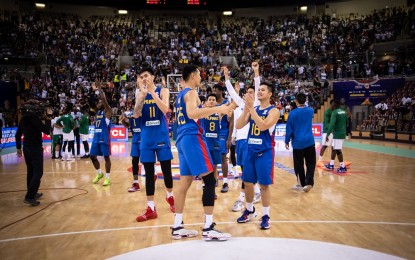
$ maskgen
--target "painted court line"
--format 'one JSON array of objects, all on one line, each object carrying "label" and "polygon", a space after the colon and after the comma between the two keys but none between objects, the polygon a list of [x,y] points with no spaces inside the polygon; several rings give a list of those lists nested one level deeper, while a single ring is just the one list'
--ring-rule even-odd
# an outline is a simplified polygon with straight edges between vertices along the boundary
[{"label": "painted court line", "polygon": [[[158,228],[171,227],[171,225],[156,225],[154,226],[132,227],[122,228],[102,229],[94,230],[90,230],[71,232],[59,233],[33,236],[16,238],[6,239],[0,240],[0,243],[17,241],[41,238],[54,237],[62,236],[83,234],[94,233],[117,231],[132,230],[147,229]],[[282,220],[280,221],[269,221],[272,223],[283,223],[306,224],[312,223],[319,224],[359,224],[382,225],[390,225],[411,226],[415,226],[415,223],[393,222],[388,222],[378,221],[380,222],[372,221],[335,221],[313,220],[308,221],[306,220],[302,220],[298,221],[294,220]],[[192,224],[185,224],[185,226],[201,226],[205,223],[194,223]],[[234,224],[241,225],[235,222],[217,222],[217,224]],[[259,223],[259,221],[254,221],[250,223]]]}]

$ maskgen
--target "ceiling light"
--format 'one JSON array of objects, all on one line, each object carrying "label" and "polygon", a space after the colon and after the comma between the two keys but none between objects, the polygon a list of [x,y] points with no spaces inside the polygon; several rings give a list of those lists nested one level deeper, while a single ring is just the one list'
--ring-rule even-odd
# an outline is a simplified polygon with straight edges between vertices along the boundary
[{"label": "ceiling light", "polygon": [[232,11],[225,11],[224,10],[223,15],[228,16],[229,16],[233,14]]},{"label": "ceiling light", "polygon": [[45,3],[35,3],[35,6],[38,8],[45,8],[46,4],[45,6]]},{"label": "ceiling light", "polygon": [[128,11],[126,10],[118,10],[118,14],[128,14]]}]

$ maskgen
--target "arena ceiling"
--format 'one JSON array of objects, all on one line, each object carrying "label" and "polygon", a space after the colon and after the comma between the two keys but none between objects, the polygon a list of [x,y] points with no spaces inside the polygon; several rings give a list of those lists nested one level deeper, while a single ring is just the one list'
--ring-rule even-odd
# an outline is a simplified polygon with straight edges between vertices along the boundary
[{"label": "arena ceiling", "polygon": [[[91,5],[98,6],[104,6],[134,10],[154,8],[161,9],[206,9],[213,10],[220,9],[256,7],[281,6],[285,6],[315,4],[324,4],[327,2],[333,2],[333,0],[255,0],[251,0],[247,1],[243,0],[172,0],[35,0],[37,1],[29,0],[20,0],[20,2],[40,2],[52,5],[65,3],[66,4]],[[188,5],[188,2],[192,2],[197,3],[194,5]],[[148,4],[148,2],[152,2],[155,4]]]}]

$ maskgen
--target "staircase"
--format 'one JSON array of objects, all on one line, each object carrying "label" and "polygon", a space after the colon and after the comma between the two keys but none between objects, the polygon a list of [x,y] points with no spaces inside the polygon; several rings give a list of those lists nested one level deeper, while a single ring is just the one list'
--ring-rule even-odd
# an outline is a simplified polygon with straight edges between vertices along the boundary
[{"label": "staircase", "polygon": [[322,106],[318,109],[317,110],[314,114],[313,123],[324,123],[324,112],[328,109],[330,105],[330,101],[334,98],[334,95],[332,94],[330,94],[326,100],[324,102]]}]

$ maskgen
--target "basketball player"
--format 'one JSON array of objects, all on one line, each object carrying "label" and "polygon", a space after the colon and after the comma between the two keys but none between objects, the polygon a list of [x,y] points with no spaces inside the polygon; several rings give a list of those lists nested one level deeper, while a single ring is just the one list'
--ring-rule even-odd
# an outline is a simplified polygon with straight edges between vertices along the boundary
[{"label": "basketball player", "polygon": [[[333,134],[332,151],[331,155],[331,159],[330,163],[325,165],[325,168],[329,170],[334,170],[334,161],[337,154],[340,164],[340,168],[336,169],[338,173],[347,173],[347,169],[343,160],[342,147],[344,140],[346,136],[347,112],[340,108],[340,103],[337,99],[333,101],[334,109],[331,115],[329,129],[328,127],[327,134],[329,136],[332,132]],[[327,137],[326,136],[326,141],[329,142],[329,137]]]},{"label": "basketball player", "polygon": [[[216,181],[218,177],[217,172],[217,165],[221,163],[221,157],[220,138],[219,133],[220,135],[220,114],[215,113],[205,118],[200,119],[199,122],[200,126],[204,129],[204,133],[211,157],[214,168],[215,179]],[[216,96],[214,93],[210,93],[207,97],[205,104],[206,107],[213,107],[217,104],[216,100]]]},{"label": "basketball player", "polygon": [[85,153],[84,156],[80,157],[83,159],[89,158],[89,145],[88,141],[89,129],[89,119],[88,110],[89,110],[88,106],[85,106],[81,108],[82,115],[80,119],[79,120],[79,126],[80,124],[79,130],[80,138],[83,144]]},{"label": "basketball player", "polygon": [[52,119],[51,123],[53,135],[52,140],[52,159],[58,159],[62,158],[61,153],[61,149],[63,137],[62,126],[55,123],[60,119],[59,114],[59,113],[60,112],[56,111],[54,113],[54,119]]},{"label": "basketball player", "polygon": [[[249,124],[245,125],[242,129],[236,129],[236,123],[238,119],[242,113],[244,109],[245,104],[242,98],[238,95],[239,89],[239,83],[235,84],[235,89],[233,88],[231,83],[229,79],[229,72],[227,67],[222,68],[225,78],[225,83],[227,90],[231,97],[234,102],[239,106],[235,109],[233,118],[234,122],[232,129],[232,139],[235,135],[236,146],[237,160],[237,165],[240,165],[243,173],[243,155],[247,148],[247,139],[249,128]],[[259,70],[259,66],[257,62],[253,62],[252,67],[255,77],[254,76],[255,87],[251,86],[247,87],[247,93],[255,97],[254,106],[260,105],[255,92],[259,89],[260,83]],[[244,193],[245,185],[242,180],[242,185],[240,194],[238,198],[235,202],[232,208],[232,212],[241,211],[243,208],[245,197],[245,191]],[[259,186],[257,184],[253,186],[255,191],[253,204],[259,202],[261,198],[261,194]]]},{"label": "basketball player", "polygon": [[146,184],[147,208],[143,214],[139,216],[135,219],[139,222],[157,218],[156,208],[154,203],[155,185],[155,177],[154,179],[156,156],[160,163],[167,192],[166,200],[169,205],[171,212],[175,212],[173,193],[173,183],[171,167],[171,161],[173,157],[171,149],[167,119],[165,115],[169,110],[169,90],[166,88],[156,87],[154,83],[154,71],[150,68],[143,68],[138,74],[137,82],[141,92],[139,99],[134,110],[134,114],[139,115],[141,106],[141,131],[140,154],[141,160],[144,166],[146,174]]},{"label": "basketball player", "polygon": [[105,170],[106,170],[103,186],[107,186],[110,185],[110,175],[111,165],[110,154],[111,156],[110,147],[110,134],[112,110],[107,101],[105,94],[102,89],[102,82],[96,82],[92,84],[92,88],[94,91],[98,91],[100,99],[97,105],[97,112],[95,120],[95,129],[90,152],[90,158],[97,172],[96,176],[91,183],[97,184],[102,177],[103,179],[104,175],[100,168],[100,164],[96,156],[103,156],[105,161]]},{"label": "basketball player", "polygon": [[74,134],[73,130],[75,123],[73,118],[70,113],[71,113],[71,109],[68,105],[64,111],[64,115],[59,118],[56,122],[56,124],[62,126],[63,138],[63,152],[62,161],[66,160],[67,161],[71,161],[70,155],[72,150],[74,149]]},{"label": "basketball player", "polygon": [[132,164],[133,182],[132,186],[127,191],[130,192],[140,191],[140,186],[138,181],[139,165],[140,154],[141,126],[141,117],[134,118],[133,113],[126,112],[120,116],[120,121],[126,128],[130,128],[132,135],[132,140],[131,144],[132,144],[130,155],[132,158]]},{"label": "basketball player", "polygon": [[188,230],[184,228],[183,221],[183,211],[187,192],[192,183],[194,176],[200,176],[203,180],[205,184],[203,191],[202,200],[204,209],[205,219],[204,229],[202,231],[202,236],[204,240],[227,240],[232,236],[227,233],[223,233],[215,229],[215,224],[213,221],[213,216],[215,189],[215,183],[216,183],[212,161],[205,138],[203,134],[203,130],[196,122],[197,119],[204,118],[216,113],[231,114],[233,107],[225,105],[201,108],[200,101],[196,89],[200,84],[201,79],[200,72],[195,65],[187,65],[183,70],[182,74],[185,82],[183,87],[178,96],[176,103],[177,122],[178,122],[176,147],[177,146],[180,165],[180,177],[176,194],[176,210],[172,232],[172,239],[178,239],[195,236],[199,233],[195,230]]},{"label": "basketball player", "polygon": [[[221,191],[222,193],[226,193],[229,189],[228,183],[228,165],[227,156],[230,147],[231,133],[233,133],[229,131],[229,125],[228,116],[224,115],[221,119],[220,124],[220,136],[221,158],[221,163],[223,178],[223,185]],[[213,88],[213,92],[216,96],[218,105],[228,104],[228,100],[223,98],[223,94],[224,88],[220,85],[215,85]]]},{"label": "basketball player", "polygon": [[270,104],[270,100],[273,94],[274,89],[273,85],[263,82],[260,86],[257,95],[260,105],[256,107],[253,106],[254,102],[254,97],[250,94],[245,94],[244,97],[245,106],[243,112],[237,121],[236,128],[240,129],[249,123],[250,127],[248,134],[248,148],[244,158],[245,160],[243,165],[244,169],[242,178],[245,183],[246,205],[246,209],[241,216],[237,220],[238,223],[245,223],[253,219],[256,215],[255,207],[253,206],[254,190],[254,183],[259,182],[261,190],[263,210],[263,214],[260,225],[260,229],[270,229],[269,221],[271,196],[269,187],[273,182],[274,152],[274,139],[275,125],[280,117],[280,113],[278,109]]},{"label": "basketball player", "polygon": [[[323,129],[322,140],[322,148],[321,148],[319,157],[317,165],[319,167],[324,167],[323,158],[324,153],[328,146],[331,147],[332,145],[333,135],[327,136],[327,133],[330,123],[330,118],[334,108],[333,100],[330,101],[330,106],[324,113]],[[297,185],[293,187],[293,189],[297,189],[295,187],[299,185]],[[329,141],[327,143],[326,141],[327,137]],[[302,188],[301,186],[300,189]]]}]

